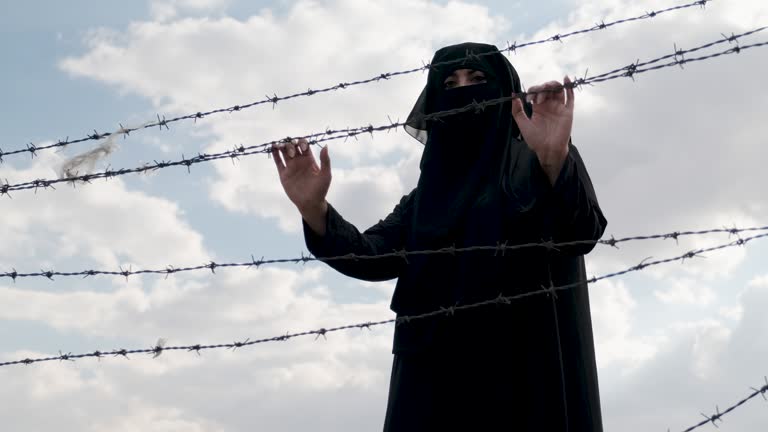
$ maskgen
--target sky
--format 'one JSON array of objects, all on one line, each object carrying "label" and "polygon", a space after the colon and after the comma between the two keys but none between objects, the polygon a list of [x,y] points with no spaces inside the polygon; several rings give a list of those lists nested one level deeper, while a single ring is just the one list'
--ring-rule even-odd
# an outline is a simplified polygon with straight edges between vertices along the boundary
[{"label": "sky", "polygon": [[[6,151],[144,124],[148,121],[236,105],[423,65],[442,46],[469,40],[498,44],[535,40],[687,2],[681,1],[557,0],[543,5],[512,1],[337,0],[319,1],[160,0],[128,2],[77,0],[0,1],[0,125],[0,149]],[[0,367],[0,417],[6,430],[113,431],[362,431],[382,429],[391,364],[392,326],[238,349],[119,358]],[[768,65],[767,47],[599,84],[577,90],[573,141],[583,157],[608,223],[605,238],[716,228],[768,226],[768,206],[764,192],[768,108],[760,88]],[[299,214],[282,192],[272,160],[260,155],[135,175],[54,190],[18,191],[0,199],[0,272],[70,271],[160,268],[302,256],[305,251]],[[768,240],[756,240],[745,245],[591,284],[590,294],[605,430],[683,430],[766,384],[768,281]],[[369,283],[345,278],[319,262],[161,276],[0,279],[0,361],[124,348],[151,348],[162,337],[171,345],[230,342],[394,317],[388,307],[395,282]],[[171,125],[169,130],[148,129],[114,141],[118,147],[92,169],[125,168],[335,128],[385,124],[407,116],[427,76],[417,73],[371,84]],[[593,75],[757,28],[768,23],[768,5],[758,0],[718,0],[706,5],[520,50],[509,57],[528,86],[568,76]],[[422,146],[401,131],[329,143],[334,175],[328,199],[344,217],[362,230],[383,218],[416,184]],[[628,268],[647,258],[662,259],[735,240],[724,233],[669,240],[650,240],[598,247],[586,257],[588,275],[600,275]],[[0,179],[11,183],[55,177],[66,160],[101,144],[91,140],[59,150],[3,158]],[[765,402],[758,397],[724,417],[719,430],[763,430],[768,424]],[[742,40],[741,44],[768,41],[768,31]]]}]

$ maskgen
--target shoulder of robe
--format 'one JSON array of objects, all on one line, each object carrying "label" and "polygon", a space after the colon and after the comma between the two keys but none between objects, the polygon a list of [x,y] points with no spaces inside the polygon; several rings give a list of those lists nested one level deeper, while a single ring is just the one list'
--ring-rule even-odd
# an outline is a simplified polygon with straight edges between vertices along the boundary
[{"label": "shoulder of robe", "polygon": [[409,210],[413,206],[416,196],[417,188],[415,188],[408,194],[403,196],[400,201],[397,207],[398,207],[400,212],[403,213]]}]

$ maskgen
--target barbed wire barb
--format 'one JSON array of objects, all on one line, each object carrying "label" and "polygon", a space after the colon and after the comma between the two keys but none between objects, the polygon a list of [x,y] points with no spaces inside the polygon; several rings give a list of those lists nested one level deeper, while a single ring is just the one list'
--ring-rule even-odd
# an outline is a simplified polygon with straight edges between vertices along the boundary
[{"label": "barbed wire barb", "polygon": [[764,376],[764,379],[766,384],[762,388],[758,389],[754,387],[750,387],[753,391],[758,392],[760,393],[764,400],[768,402],[768,398],[766,398],[766,392],[768,392],[768,377]]},{"label": "barbed wire barb", "polygon": [[68,361],[73,362],[76,360],[71,358],[71,352],[64,354],[60,349],[59,352],[59,358],[60,362],[63,361]]},{"label": "barbed wire barb", "polygon": [[719,427],[716,422],[717,421],[721,421],[722,423],[722,418],[721,420],[722,415],[719,411],[719,407],[716,406],[716,414],[714,414],[710,416],[707,415],[702,413],[703,416],[708,419],[708,420],[714,427],[719,428]]},{"label": "barbed wire barb", "polygon": [[151,348],[151,352],[153,356],[152,358],[154,359],[159,357],[163,352],[165,348],[164,348],[167,341],[163,338],[159,338],[157,342],[153,348]]},{"label": "barbed wire barb", "polygon": [[233,351],[237,349],[247,345],[250,340],[250,338],[248,338],[244,341],[240,342],[233,342],[231,347],[229,348],[233,350]]}]

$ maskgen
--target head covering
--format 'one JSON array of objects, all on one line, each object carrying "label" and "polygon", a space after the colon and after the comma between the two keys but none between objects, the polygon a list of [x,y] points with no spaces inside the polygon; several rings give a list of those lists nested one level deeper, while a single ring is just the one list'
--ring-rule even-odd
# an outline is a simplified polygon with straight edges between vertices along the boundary
[{"label": "head covering", "polygon": [[[471,69],[483,71],[488,79],[499,87],[504,96],[509,96],[512,92],[522,92],[522,85],[515,69],[509,62],[498,50],[496,46],[487,44],[467,42],[442,48],[437,51],[432,60],[426,85],[415,104],[406,122],[405,129],[409,134],[423,144],[427,144],[429,131],[428,122],[422,117],[440,110],[436,109],[437,98],[442,94],[451,92],[445,91],[444,80],[458,69]],[[516,123],[512,120],[515,130],[517,127]],[[525,106],[528,111],[531,106]],[[459,90],[459,87],[451,90]]]},{"label": "head covering", "polygon": [[[533,163],[538,163],[535,156],[521,139],[519,129],[511,114],[511,102],[490,106],[479,112],[470,111],[430,121],[423,120],[425,115],[463,107],[469,104],[499,98],[523,91],[518,74],[508,60],[492,45],[477,43],[463,43],[442,48],[435,53],[425,87],[412,110],[405,127],[406,131],[425,145],[420,165],[421,173],[413,201],[411,231],[409,237],[409,246],[420,248],[441,247],[480,239],[467,237],[468,233],[464,229],[471,218],[488,226],[484,237],[499,237],[501,228],[494,220],[500,217],[501,206],[506,202],[523,211],[532,207],[536,201],[530,187]],[[472,69],[484,72],[486,79],[485,83],[446,89],[443,81],[457,69]],[[530,116],[531,106],[526,103],[526,110]]]}]

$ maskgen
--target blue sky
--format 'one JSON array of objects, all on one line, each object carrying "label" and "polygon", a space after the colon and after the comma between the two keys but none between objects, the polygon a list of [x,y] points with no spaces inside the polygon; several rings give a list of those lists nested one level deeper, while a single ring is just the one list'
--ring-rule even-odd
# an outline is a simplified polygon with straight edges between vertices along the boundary
[{"label": "blue sky", "polygon": [[[153,120],[158,113],[167,117],[258,100],[268,93],[280,94],[417,66],[442,44],[470,39],[499,43],[536,39],[683,2],[556,1],[541,5],[505,1],[443,2],[399,0],[386,4],[364,1],[276,2],[225,0],[155,0],[144,2],[53,1],[1,2],[0,13],[1,93],[0,149],[6,150],[109,130]],[[53,409],[49,418],[66,430],[212,430],[244,430],[258,424],[266,430],[369,430],[381,427],[390,360],[391,328],[331,337],[326,345],[298,340],[286,345],[193,357],[169,354],[155,360],[109,360],[0,369],[0,414],[13,430],[39,430],[44,421],[29,413]],[[586,162],[613,235],[620,236],[728,226],[768,225],[768,206],[762,196],[766,108],[752,95],[768,64],[758,49],[716,60],[599,85],[579,92],[574,140]],[[165,170],[150,176],[126,176],[116,181],[34,193],[21,191],[0,200],[1,271],[78,270],[132,265],[136,268],[194,265],[210,260],[228,261],[299,256],[304,249],[297,214],[279,188],[272,162],[258,156],[244,160]],[[591,291],[606,430],[682,429],[698,419],[698,412],[739,399],[749,385],[759,385],[768,348],[762,341],[768,322],[758,311],[768,303],[767,244],[755,242],[748,247],[595,285]],[[219,271],[216,277],[203,273],[168,278],[65,278],[0,282],[0,359],[131,346],[149,346],[160,336],[172,343],[221,342],[386,317],[393,283],[367,284],[342,277],[319,264],[249,271]],[[119,140],[119,149],[96,166],[132,167],[142,163],[257,143],[286,135],[405,117],[423,84],[423,75],[416,74],[331,95],[322,95],[171,126],[170,131],[145,130]],[[598,73],[635,61],[668,53],[674,45],[689,47],[762,25],[768,17],[768,9],[758,1],[719,2],[703,10],[685,11],[522,51],[512,58],[527,85],[569,74]],[[361,230],[383,217],[415,183],[420,146],[400,132],[331,145],[335,173],[329,200]],[[647,257],[662,258],[727,241],[727,235],[703,238],[626,244],[620,250],[598,249],[587,257],[589,274],[602,274],[628,267]],[[13,182],[52,176],[65,158],[96,146],[92,141],[36,157],[8,157],[0,169],[0,178]],[[762,428],[762,414],[747,406],[728,423],[747,431]],[[352,406],[349,415],[313,422],[311,414],[336,405]],[[671,383],[680,393],[647,387],[651,381]],[[715,81],[730,91],[715,98],[707,92]],[[84,403],[94,407],[92,419],[77,411]],[[636,419],[637,406],[652,413]]]}]

